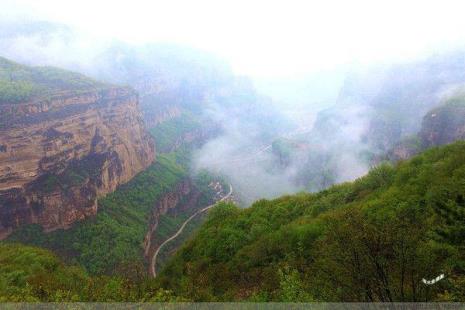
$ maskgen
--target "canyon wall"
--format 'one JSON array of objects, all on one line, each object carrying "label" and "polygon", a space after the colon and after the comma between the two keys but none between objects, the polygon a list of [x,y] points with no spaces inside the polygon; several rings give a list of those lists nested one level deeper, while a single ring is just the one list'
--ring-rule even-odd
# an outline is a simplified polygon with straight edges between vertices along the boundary
[{"label": "canyon wall", "polygon": [[465,139],[465,100],[462,95],[458,97],[451,99],[450,102],[431,111],[426,114],[423,119],[422,128],[419,135],[421,138],[424,145],[428,147],[442,145]]},{"label": "canyon wall", "polygon": [[69,227],[74,222],[97,213],[97,198],[115,190],[118,185],[125,183],[153,162],[155,157],[154,144],[144,126],[138,106],[138,96],[132,89],[109,86],[85,91],[56,93],[48,98],[32,100],[30,102],[0,105],[0,239],[4,238],[20,225],[34,223],[42,225],[46,231]]},{"label": "canyon wall", "polygon": [[452,143],[456,141],[465,139],[465,96],[462,94],[458,94],[437,107],[429,111],[423,118],[421,129],[418,134],[404,139],[392,148],[387,154],[387,159],[392,161],[405,160],[415,155],[428,148]]},{"label": "canyon wall", "polygon": [[182,212],[195,207],[201,194],[197,188],[193,184],[191,178],[186,178],[170,191],[164,194],[157,202],[152,211],[150,222],[144,241],[144,255],[148,260],[153,253],[154,249],[153,239],[154,237],[154,233],[158,227],[160,216],[166,214],[171,211]]}]

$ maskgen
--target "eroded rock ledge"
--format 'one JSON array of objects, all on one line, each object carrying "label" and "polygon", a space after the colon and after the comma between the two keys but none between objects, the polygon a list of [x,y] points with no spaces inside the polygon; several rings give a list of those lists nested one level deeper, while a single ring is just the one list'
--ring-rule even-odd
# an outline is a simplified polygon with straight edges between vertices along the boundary
[{"label": "eroded rock ledge", "polygon": [[97,210],[97,198],[115,190],[117,186],[126,182],[153,162],[155,157],[154,144],[144,126],[138,106],[138,95],[129,88],[109,87],[108,88],[78,93],[69,93],[57,94],[49,99],[18,104],[4,104],[0,106],[0,239],[4,238],[20,225],[34,223],[42,225],[46,231],[69,227],[74,222],[95,214]]}]

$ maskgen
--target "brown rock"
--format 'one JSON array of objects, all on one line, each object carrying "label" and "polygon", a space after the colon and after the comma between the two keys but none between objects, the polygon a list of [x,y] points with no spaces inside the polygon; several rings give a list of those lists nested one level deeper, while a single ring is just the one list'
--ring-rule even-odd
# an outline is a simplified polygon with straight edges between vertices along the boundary
[{"label": "brown rock", "polygon": [[68,228],[73,222],[97,213],[97,198],[115,190],[118,185],[125,183],[153,162],[155,157],[154,144],[144,126],[138,107],[138,95],[128,88],[109,87],[99,90],[90,90],[86,92],[56,94],[49,99],[38,100],[20,104],[0,104],[0,205],[0,238],[4,238],[21,224],[38,223],[48,231],[60,228]]}]

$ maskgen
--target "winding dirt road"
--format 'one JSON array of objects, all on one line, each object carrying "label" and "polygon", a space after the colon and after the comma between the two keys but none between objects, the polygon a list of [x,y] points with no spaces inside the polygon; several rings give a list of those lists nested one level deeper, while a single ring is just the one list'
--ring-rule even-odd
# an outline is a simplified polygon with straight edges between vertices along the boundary
[{"label": "winding dirt road", "polygon": [[202,213],[213,207],[219,202],[223,201],[231,196],[233,189],[231,184],[229,184],[230,189],[227,195],[225,196],[215,203],[204,208],[196,212],[187,219],[176,233],[166,240],[157,248],[152,257],[151,262],[150,271],[151,274],[155,279],[156,275],[156,264],[158,255],[161,249],[167,244],[179,236],[183,231],[185,227],[193,218]]}]

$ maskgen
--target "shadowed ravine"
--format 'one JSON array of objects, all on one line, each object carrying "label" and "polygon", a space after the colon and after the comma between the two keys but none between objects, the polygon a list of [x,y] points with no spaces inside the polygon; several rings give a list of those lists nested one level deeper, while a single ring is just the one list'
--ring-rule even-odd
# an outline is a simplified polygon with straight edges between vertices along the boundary
[{"label": "shadowed ravine", "polygon": [[230,189],[227,195],[222,198],[217,202],[202,209],[198,211],[192,215],[182,224],[180,228],[176,233],[166,240],[157,248],[152,257],[151,262],[151,266],[150,270],[151,276],[155,278],[156,276],[156,264],[158,255],[162,248],[167,244],[178,237],[183,231],[185,227],[193,218],[215,206],[218,202],[224,201],[230,197],[233,191],[232,185],[230,183],[229,187]]}]

